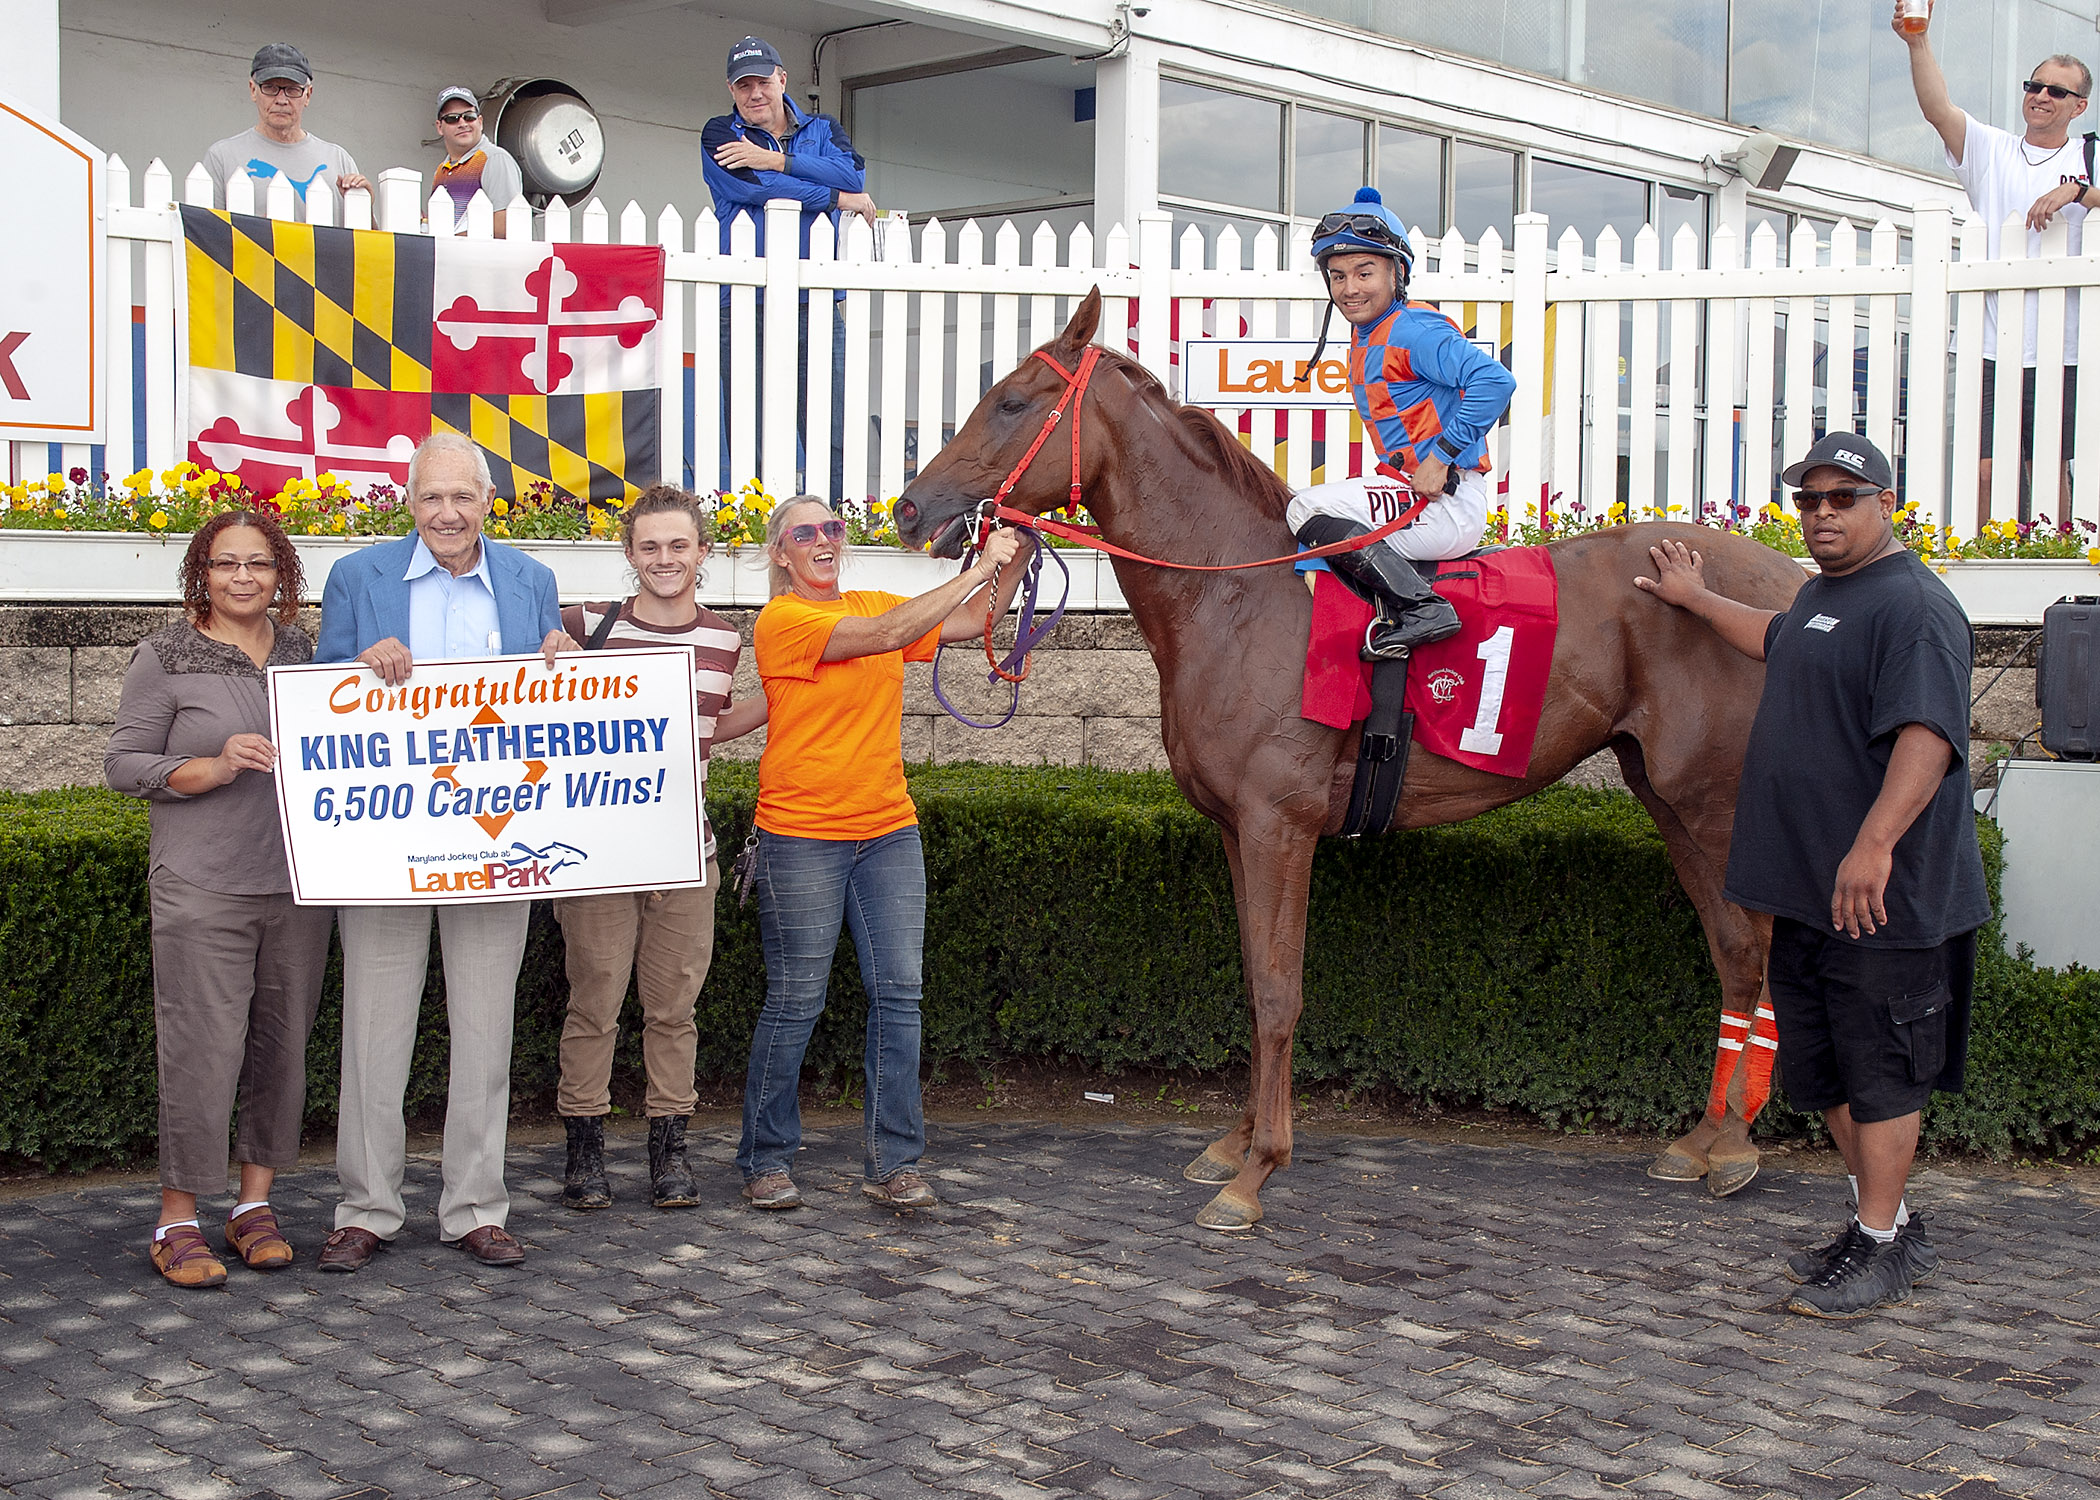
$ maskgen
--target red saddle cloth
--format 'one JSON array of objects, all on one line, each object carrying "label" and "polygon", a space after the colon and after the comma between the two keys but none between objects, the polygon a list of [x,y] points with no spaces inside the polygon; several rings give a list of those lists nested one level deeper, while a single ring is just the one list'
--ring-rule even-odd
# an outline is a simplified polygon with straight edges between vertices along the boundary
[{"label": "red saddle cloth", "polygon": [[[1458,635],[1413,652],[1405,696],[1406,709],[1415,715],[1413,739],[1427,751],[1477,769],[1512,777],[1525,776],[1545,699],[1557,630],[1557,578],[1546,549],[1532,546],[1444,564],[1434,589],[1456,607],[1463,622]],[[1339,729],[1360,721],[1370,712],[1370,667],[1358,655],[1373,610],[1329,571],[1315,572],[1314,608],[1301,697],[1301,718]]]}]

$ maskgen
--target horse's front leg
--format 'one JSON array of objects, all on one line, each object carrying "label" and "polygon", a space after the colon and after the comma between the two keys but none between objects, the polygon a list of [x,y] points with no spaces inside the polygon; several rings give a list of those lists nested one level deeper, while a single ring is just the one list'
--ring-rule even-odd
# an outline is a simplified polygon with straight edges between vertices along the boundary
[{"label": "horse's front leg", "polygon": [[[1258,1052],[1251,1065],[1247,1095],[1241,1116],[1232,1128],[1210,1144],[1184,1168],[1183,1175],[1189,1181],[1213,1185],[1231,1183],[1243,1168],[1254,1132],[1257,1099],[1259,1095],[1258,1074]],[[1237,905],[1241,907],[1244,932],[1243,892],[1245,888],[1237,834],[1231,828],[1219,824]]]},{"label": "horse's front leg", "polygon": [[[1238,1173],[1197,1216],[1198,1225],[1218,1229],[1248,1228],[1263,1216],[1258,1194],[1271,1173],[1290,1162],[1292,1147],[1292,1039],[1302,1009],[1303,961],[1310,871],[1318,829],[1293,826],[1269,808],[1255,823],[1242,822],[1238,832],[1239,856],[1233,864],[1244,968],[1252,1013],[1251,1061],[1248,1109],[1241,1126],[1248,1131],[1246,1158]],[[1237,1130],[1205,1153],[1227,1149],[1239,1134]]]}]

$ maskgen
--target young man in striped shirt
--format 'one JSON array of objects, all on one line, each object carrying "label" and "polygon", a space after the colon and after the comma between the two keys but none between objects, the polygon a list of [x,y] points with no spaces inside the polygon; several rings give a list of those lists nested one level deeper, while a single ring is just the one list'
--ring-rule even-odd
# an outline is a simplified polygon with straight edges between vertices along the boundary
[{"label": "young man in striped shirt", "polygon": [[[553,904],[564,933],[570,996],[561,1045],[558,1107],[568,1135],[563,1203],[579,1211],[604,1208],[612,1201],[604,1164],[604,1119],[610,1109],[610,1076],[619,1012],[633,973],[642,1004],[651,1194],[658,1208],[691,1207],[698,1199],[686,1158],[686,1129],[695,1101],[696,1001],[711,962],[718,869],[712,826],[704,833],[705,887],[563,899]],[[659,485],[640,495],[623,516],[622,542],[640,590],[626,602],[569,606],[561,613],[566,630],[589,649],[686,645],[694,654],[698,745],[703,764],[713,743],[737,738],[766,722],[764,695],[729,702],[741,641],[736,628],[694,600],[698,571],[710,548],[712,525],[695,496],[672,485]]]}]

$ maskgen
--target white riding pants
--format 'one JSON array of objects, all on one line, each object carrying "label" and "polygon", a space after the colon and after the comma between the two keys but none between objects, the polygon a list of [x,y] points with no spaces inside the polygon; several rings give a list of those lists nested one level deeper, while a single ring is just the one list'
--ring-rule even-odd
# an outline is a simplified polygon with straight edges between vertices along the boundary
[{"label": "white riding pants", "polygon": [[[1422,561],[1454,559],[1478,546],[1486,526],[1489,492],[1487,476],[1475,471],[1462,474],[1454,493],[1432,501],[1413,521],[1380,543],[1407,559]],[[1414,495],[1408,488],[1378,475],[1311,486],[1294,494],[1287,511],[1287,520],[1294,534],[1314,515],[1335,516],[1372,529],[1387,523],[1413,503]]]}]

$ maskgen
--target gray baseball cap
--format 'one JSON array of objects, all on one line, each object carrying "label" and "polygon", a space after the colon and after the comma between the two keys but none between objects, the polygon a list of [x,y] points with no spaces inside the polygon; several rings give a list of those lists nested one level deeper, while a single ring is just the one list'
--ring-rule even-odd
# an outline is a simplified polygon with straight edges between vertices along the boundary
[{"label": "gray baseball cap", "polygon": [[285,43],[271,43],[263,46],[255,53],[251,66],[251,79],[257,83],[280,80],[293,82],[303,86],[310,86],[313,81],[312,68],[305,54],[298,47]]},{"label": "gray baseball cap", "polygon": [[1881,489],[1893,488],[1894,482],[1893,471],[1888,459],[1877,446],[1861,435],[1845,432],[1831,432],[1816,443],[1802,460],[1786,468],[1781,475],[1782,483],[1799,485],[1813,469],[1820,467],[1835,467]]},{"label": "gray baseball cap", "polygon": [[770,43],[754,36],[745,36],[730,49],[727,65],[727,80],[732,83],[749,76],[769,76],[776,70],[785,68],[780,55]]},{"label": "gray baseball cap", "polygon": [[436,108],[441,114],[449,102],[457,99],[478,110],[479,106],[478,98],[472,90],[463,86],[454,85],[444,88],[438,95]]}]

